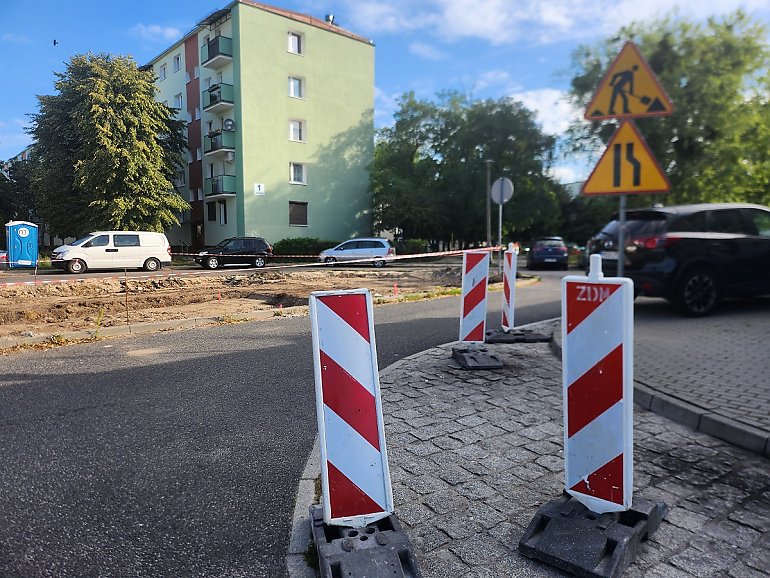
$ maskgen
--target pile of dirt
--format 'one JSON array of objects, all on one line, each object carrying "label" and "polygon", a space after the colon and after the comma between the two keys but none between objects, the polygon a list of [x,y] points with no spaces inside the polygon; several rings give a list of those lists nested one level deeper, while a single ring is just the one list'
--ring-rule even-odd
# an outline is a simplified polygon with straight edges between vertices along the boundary
[{"label": "pile of dirt", "polygon": [[264,271],[245,273],[210,275],[173,275],[148,279],[92,279],[84,281],[31,285],[0,286],[0,339],[108,327],[122,324],[202,317],[218,317],[306,304],[312,291],[369,288],[376,297],[389,298],[414,293],[460,287],[460,268],[448,266],[439,268],[419,268],[407,270],[334,270]]}]

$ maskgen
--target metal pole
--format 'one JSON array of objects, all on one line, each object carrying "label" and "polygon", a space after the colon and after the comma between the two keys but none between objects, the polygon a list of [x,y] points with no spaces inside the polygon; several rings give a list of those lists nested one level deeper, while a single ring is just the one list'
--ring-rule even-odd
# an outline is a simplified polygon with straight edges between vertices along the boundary
[{"label": "metal pole", "polygon": [[502,241],[502,223],[503,205],[502,201],[499,206],[498,232],[498,244],[499,248],[498,259],[498,275],[502,275],[503,250],[504,252]]},{"label": "metal pole", "polygon": [[619,215],[618,249],[617,272],[617,277],[624,277],[625,253],[625,237],[626,215],[626,194],[620,194]]},{"label": "metal pole", "polygon": [[491,165],[495,162],[488,158],[485,162],[487,169],[486,177],[487,181],[486,192],[486,238],[487,246],[490,247],[492,243],[491,230]]}]

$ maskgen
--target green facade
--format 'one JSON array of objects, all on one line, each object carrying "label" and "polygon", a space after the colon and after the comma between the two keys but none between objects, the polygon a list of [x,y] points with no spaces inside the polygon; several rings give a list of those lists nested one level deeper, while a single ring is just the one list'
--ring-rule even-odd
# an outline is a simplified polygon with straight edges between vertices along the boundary
[{"label": "green facade", "polygon": [[[314,237],[334,240],[369,234],[371,230],[371,200],[368,170],[373,154],[374,50],[372,44],[242,3],[232,5],[230,23],[233,42],[232,80],[235,104],[233,114],[236,128],[234,221],[225,226],[206,223],[206,240],[208,245],[230,234],[263,236],[271,242],[291,237]],[[306,203],[307,225],[289,225],[289,202]],[[290,184],[290,163],[304,164],[306,184]],[[287,40],[289,32],[301,35],[302,54],[289,53]],[[302,80],[304,93],[301,98],[289,97],[289,76]],[[289,121],[302,122],[303,143],[290,140]],[[212,235],[211,229],[220,229],[220,235]]]}]

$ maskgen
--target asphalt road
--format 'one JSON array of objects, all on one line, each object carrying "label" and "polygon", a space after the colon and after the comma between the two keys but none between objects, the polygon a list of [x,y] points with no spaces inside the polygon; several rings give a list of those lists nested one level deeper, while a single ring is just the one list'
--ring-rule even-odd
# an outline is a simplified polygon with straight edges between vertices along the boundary
[{"label": "asphalt road", "polygon": [[[116,575],[283,576],[294,493],[316,433],[309,322],[307,318],[278,318],[269,321],[154,334],[41,351],[26,351],[4,357],[0,391],[0,575],[7,577]],[[449,297],[427,302],[388,305],[375,308],[375,324],[380,368],[417,351],[458,339],[459,298]],[[536,285],[518,290],[516,325],[558,315],[559,273]],[[499,327],[500,292],[490,294],[490,327]]]}]

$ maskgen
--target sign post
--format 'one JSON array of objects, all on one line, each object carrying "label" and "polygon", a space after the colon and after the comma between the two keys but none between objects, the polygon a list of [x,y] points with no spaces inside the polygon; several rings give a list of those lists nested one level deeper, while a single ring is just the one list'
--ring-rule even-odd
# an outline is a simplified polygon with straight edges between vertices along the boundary
[{"label": "sign post", "polygon": [[498,275],[501,271],[502,255],[503,250],[502,239],[502,219],[503,205],[509,201],[513,197],[514,187],[512,181],[507,178],[498,178],[491,187],[490,192],[491,199],[499,206],[498,231],[498,247],[500,247],[500,257],[498,261]]},{"label": "sign post", "polygon": [[661,86],[646,60],[632,42],[627,42],[613,61],[593,96],[585,112],[584,118],[593,121],[609,119],[621,119],[621,124],[613,135],[602,157],[582,189],[583,195],[606,194],[620,194],[617,275],[623,277],[625,264],[625,245],[626,195],[638,193],[661,193],[670,191],[670,183],[649,148],[631,119],[669,115],[673,113],[673,104]]}]

